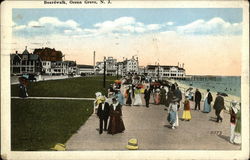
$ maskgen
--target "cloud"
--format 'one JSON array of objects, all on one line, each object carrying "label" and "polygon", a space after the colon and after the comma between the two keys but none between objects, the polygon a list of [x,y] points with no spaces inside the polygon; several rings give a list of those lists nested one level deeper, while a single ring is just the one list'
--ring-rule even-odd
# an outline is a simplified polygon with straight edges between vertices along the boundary
[{"label": "cloud", "polygon": [[55,34],[66,33],[66,34],[70,33],[69,30],[71,30],[71,33],[77,32],[81,32],[82,30],[79,24],[73,20],[62,21],[60,20],[56,17],[42,17],[35,21],[31,21],[26,24],[22,25],[16,25],[13,27],[14,33],[21,35],[32,36],[37,36],[41,35],[45,33],[50,34]]},{"label": "cloud", "polygon": [[174,25],[174,22],[167,22],[166,25],[170,26]]},{"label": "cloud", "polygon": [[215,17],[208,21],[206,21],[202,19],[197,20],[189,24],[182,26],[177,27],[177,29],[176,31],[181,34],[190,34],[207,35],[232,35],[241,34],[242,30],[242,23],[234,23],[234,24],[227,22],[222,19],[218,17]]},{"label": "cloud", "polygon": [[242,31],[242,23],[231,23],[227,22],[221,18],[215,17],[207,21],[200,19],[185,25],[181,26],[174,26],[175,23],[171,21],[157,24],[146,24],[137,20],[133,17],[124,17],[120,17],[116,19],[112,20],[99,22],[95,24],[88,28],[84,28],[77,22],[72,19],[67,20],[63,21],[55,17],[42,17],[37,20],[30,21],[26,24],[18,25],[13,21],[13,30],[15,35],[30,37],[38,36],[59,35],[79,37],[90,37],[111,35],[112,36],[120,36],[138,34],[147,34],[159,32],[164,34],[165,33],[174,32],[181,35],[240,35]]},{"label": "cloud", "polygon": [[147,25],[147,29],[152,30],[158,30],[162,27],[161,26],[160,24],[149,24],[151,25]]}]

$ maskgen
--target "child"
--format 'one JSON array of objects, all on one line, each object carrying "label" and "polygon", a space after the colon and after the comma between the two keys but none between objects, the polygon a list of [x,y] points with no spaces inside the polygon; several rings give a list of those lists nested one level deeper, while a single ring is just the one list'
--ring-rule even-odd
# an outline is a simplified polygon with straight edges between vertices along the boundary
[{"label": "child", "polygon": [[187,96],[185,96],[184,107],[184,109],[182,118],[183,120],[187,120],[187,121],[191,120],[190,104],[190,103]]}]

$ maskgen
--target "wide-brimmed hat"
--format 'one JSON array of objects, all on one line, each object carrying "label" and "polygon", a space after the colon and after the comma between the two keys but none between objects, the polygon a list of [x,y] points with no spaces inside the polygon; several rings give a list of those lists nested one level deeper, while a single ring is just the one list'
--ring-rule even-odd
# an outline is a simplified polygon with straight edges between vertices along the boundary
[{"label": "wide-brimmed hat", "polygon": [[238,102],[235,100],[234,100],[231,102],[234,107]]},{"label": "wide-brimmed hat", "polygon": [[137,139],[133,138],[134,139],[130,139],[128,142],[128,145],[126,145],[126,148],[130,150],[136,150],[140,147],[138,147],[138,143]]},{"label": "wide-brimmed hat", "polygon": [[52,148],[49,148],[56,151],[65,151],[66,150],[66,146],[64,144],[58,143]]},{"label": "wide-brimmed hat", "polygon": [[100,99],[103,103],[105,101],[105,97],[103,96],[101,96]]}]

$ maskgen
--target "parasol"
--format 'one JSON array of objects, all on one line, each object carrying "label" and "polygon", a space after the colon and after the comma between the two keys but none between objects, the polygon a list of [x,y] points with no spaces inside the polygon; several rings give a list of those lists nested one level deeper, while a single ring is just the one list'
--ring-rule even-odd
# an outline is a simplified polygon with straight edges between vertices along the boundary
[{"label": "parasol", "polygon": [[193,90],[193,88],[191,87],[187,89],[186,92],[189,91]]},{"label": "parasol", "polygon": [[117,84],[121,84],[121,80],[115,80],[116,85]]},{"label": "parasol", "polygon": [[225,97],[229,95],[227,94],[222,92],[218,92],[218,94]]}]

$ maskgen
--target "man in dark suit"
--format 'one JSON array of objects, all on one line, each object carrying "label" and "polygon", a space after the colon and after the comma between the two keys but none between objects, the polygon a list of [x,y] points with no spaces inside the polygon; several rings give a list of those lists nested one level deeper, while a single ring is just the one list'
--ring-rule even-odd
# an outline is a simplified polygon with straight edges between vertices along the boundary
[{"label": "man in dark suit", "polygon": [[148,86],[144,91],[144,98],[146,102],[146,107],[149,107],[149,103],[151,90],[150,90]]},{"label": "man in dark suit", "polygon": [[97,116],[99,117],[99,134],[102,134],[103,130],[103,122],[104,124],[104,131],[107,131],[107,123],[109,116],[110,108],[108,103],[106,102],[105,101],[105,97],[102,97],[101,99],[101,103],[99,104],[97,112]]},{"label": "man in dark suit", "polygon": [[[180,87],[176,87],[176,89],[174,91],[174,96],[176,96],[178,101],[177,100],[178,106],[178,111],[180,107],[180,102],[182,99],[182,93],[179,88]],[[177,83],[176,82],[176,84],[177,84]]]},{"label": "man in dark suit", "polygon": [[200,111],[200,107],[201,95],[200,91],[197,89],[196,88],[195,97],[195,109],[196,111],[198,105],[198,111]]},{"label": "man in dark suit", "polygon": [[224,98],[218,93],[217,92],[217,96],[215,100],[213,108],[215,109],[215,113],[217,117],[217,121],[215,122],[219,122],[221,120],[222,123],[222,117],[220,115],[221,111],[225,108],[224,105]]}]

